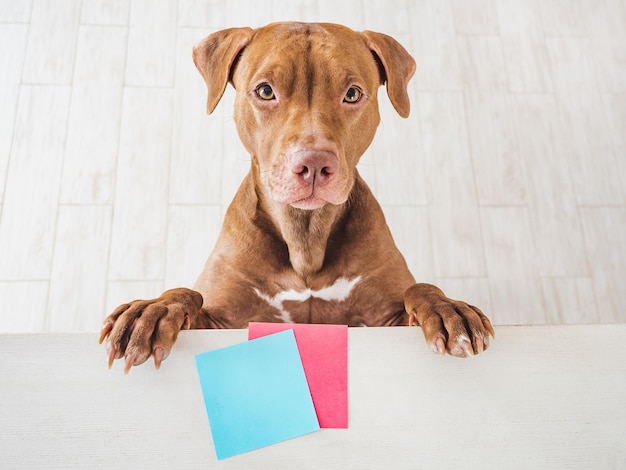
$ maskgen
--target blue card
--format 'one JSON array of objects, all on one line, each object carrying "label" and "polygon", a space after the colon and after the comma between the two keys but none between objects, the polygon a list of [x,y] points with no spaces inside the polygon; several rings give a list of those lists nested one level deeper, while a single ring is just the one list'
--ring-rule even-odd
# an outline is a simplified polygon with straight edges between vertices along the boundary
[{"label": "blue card", "polygon": [[243,343],[197,355],[195,359],[217,456],[222,459],[312,432],[320,429],[294,335],[292,329]]}]

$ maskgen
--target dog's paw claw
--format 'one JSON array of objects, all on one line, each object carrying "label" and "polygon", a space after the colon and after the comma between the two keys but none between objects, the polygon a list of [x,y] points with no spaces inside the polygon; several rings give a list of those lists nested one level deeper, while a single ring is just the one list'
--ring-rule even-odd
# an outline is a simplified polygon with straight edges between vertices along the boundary
[{"label": "dog's paw claw", "polygon": [[136,359],[136,355],[129,352],[126,356],[125,361],[124,374],[128,374],[131,368],[134,364]]},{"label": "dog's paw claw", "polygon": [[430,346],[431,346],[432,351],[439,355],[444,356],[446,355],[446,351],[445,340],[443,337],[439,336],[435,340]]},{"label": "dog's paw claw", "polygon": [[[481,319],[483,325],[485,329],[489,334],[491,337],[495,338],[495,331],[489,319],[488,318],[483,316]],[[488,336],[484,339],[488,340]]]},{"label": "dog's paw claw", "polygon": [[485,347],[483,339],[480,337],[476,337],[475,340],[474,344],[475,352],[476,354],[480,354],[484,351]]},{"label": "dog's paw claw", "polygon": [[450,345],[449,351],[451,355],[458,357],[469,357],[474,356],[474,353],[470,339],[464,335],[459,335]]},{"label": "dog's paw claw", "polygon": [[102,343],[107,337],[109,335],[113,328],[114,322],[112,321],[107,321],[102,327],[99,339],[99,344],[103,344]]},{"label": "dog's paw claw", "polygon": [[116,358],[117,352],[115,348],[111,343],[107,343],[106,348],[106,349],[108,353],[108,366],[109,370],[112,367],[113,363]]},{"label": "dog's paw claw", "polygon": [[153,353],[155,368],[159,370],[162,362],[165,358],[165,352],[164,348],[160,347],[156,347],[153,352]]}]

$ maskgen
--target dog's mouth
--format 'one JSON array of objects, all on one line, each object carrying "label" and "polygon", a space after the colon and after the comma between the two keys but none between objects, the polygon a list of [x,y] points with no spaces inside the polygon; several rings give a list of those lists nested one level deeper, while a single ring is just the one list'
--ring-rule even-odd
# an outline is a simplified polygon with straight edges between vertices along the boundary
[{"label": "dog's mouth", "polygon": [[289,205],[297,209],[308,210],[313,210],[318,209],[327,204],[328,201],[318,197],[313,194],[309,196],[301,199],[290,203]]}]

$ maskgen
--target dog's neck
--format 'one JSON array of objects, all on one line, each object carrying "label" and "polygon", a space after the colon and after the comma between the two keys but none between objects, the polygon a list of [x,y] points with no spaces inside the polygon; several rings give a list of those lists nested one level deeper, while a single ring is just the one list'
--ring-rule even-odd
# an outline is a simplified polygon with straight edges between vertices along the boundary
[{"label": "dog's neck", "polygon": [[[306,210],[294,208],[290,205],[275,203],[264,191],[261,185],[257,184],[252,173],[247,179],[249,187],[248,205],[251,201],[250,196],[254,195],[256,200],[252,211],[257,213],[251,217],[260,220],[266,219],[266,223],[273,225],[278,244],[285,243],[288,251],[289,262],[294,271],[303,279],[321,270],[324,264],[329,240],[333,229],[345,210],[346,204],[340,205],[327,204],[315,210]],[[278,245],[275,249],[281,249]]]},{"label": "dog's neck", "polygon": [[331,236],[346,212],[349,202],[339,205],[327,204],[319,208],[312,210],[297,209],[287,204],[279,204],[270,197],[259,180],[258,168],[253,162],[252,168],[247,180],[250,193],[255,195],[254,210],[256,220],[263,220],[272,225],[277,238],[277,243],[286,245],[290,265],[297,275],[306,280],[309,276],[318,272],[323,268],[328,249]]},{"label": "dog's neck", "polygon": [[270,204],[273,218],[288,248],[290,261],[293,268],[301,277],[305,278],[309,275],[317,272],[322,269],[326,255],[328,242],[334,225],[343,212],[343,206],[338,206],[327,204],[319,209],[311,210],[296,209],[288,205]]}]

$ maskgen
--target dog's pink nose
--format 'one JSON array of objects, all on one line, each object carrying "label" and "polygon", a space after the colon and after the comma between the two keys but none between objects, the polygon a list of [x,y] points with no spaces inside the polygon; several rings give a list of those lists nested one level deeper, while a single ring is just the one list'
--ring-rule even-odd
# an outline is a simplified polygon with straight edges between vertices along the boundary
[{"label": "dog's pink nose", "polygon": [[338,168],[338,159],[334,153],[327,151],[298,151],[293,156],[291,160],[291,172],[307,184],[319,184],[324,182],[331,178]]}]

